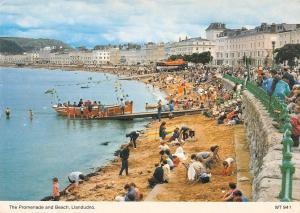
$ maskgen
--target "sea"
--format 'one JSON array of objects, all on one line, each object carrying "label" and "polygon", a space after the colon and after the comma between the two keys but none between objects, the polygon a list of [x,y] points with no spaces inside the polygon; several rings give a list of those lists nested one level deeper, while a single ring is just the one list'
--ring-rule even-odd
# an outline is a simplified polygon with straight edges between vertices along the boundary
[{"label": "sea", "polygon": [[[144,112],[145,103],[155,103],[160,99],[164,99],[166,95],[157,89],[138,81],[132,80],[121,80],[115,75],[83,71],[70,71],[41,69],[19,68],[8,68],[0,67],[0,184],[0,200],[23,200],[28,201],[39,200],[46,196],[51,195],[53,177],[58,177],[61,190],[68,184],[67,177],[70,172],[80,171],[86,174],[105,164],[112,159],[114,153],[122,144],[129,141],[124,135],[133,130],[143,130],[150,119],[141,119],[129,121],[106,121],[71,119],[60,116],[52,109],[52,105],[58,102],[78,102],[80,98],[84,100],[100,101],[106,105],[117,104],[122,95],[133,101],[133,112]],[[7,106],[11,109],[11,117],[7,119],[4,112]],[[29,108],[33,113],[33,118],[29,119]],[[101,145],[107,141],[109,145]]]}]

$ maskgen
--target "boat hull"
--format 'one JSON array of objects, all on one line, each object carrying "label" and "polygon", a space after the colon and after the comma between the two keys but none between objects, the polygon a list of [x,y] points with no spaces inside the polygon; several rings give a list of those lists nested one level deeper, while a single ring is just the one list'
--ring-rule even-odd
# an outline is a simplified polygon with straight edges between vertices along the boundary
[{"label": "boat hull", "polygon": [[[81,112],[80,107],[76,107],[70,106],[71,107],[64,106],[60,106],[54,105],[52,108],[61,116],[72,117],[89,118],[106,117],[110,116],[121,115],[122,113],[121,107],[118,105],[112,105],[101,107],[97,106],[93,106],[91,110],[90,110],[86,107],[85,106],[83,112]],[[128,102],[130,103],[126,103],[124,110],[125,115],[126,114],[132,114],[133,109],[133,105],[132,102]]]}]

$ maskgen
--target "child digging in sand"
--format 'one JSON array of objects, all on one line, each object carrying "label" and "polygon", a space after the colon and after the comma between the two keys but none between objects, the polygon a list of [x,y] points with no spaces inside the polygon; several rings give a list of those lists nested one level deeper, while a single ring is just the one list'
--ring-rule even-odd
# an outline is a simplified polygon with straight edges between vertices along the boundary
[{"label": "child digging in sand", "polygon": [[235,169],[234,170],[234,166],[235,162],[233,158],[228,158],[224,160],[223,163],[222,175],[225,176],[229,176],[233,174]]}]

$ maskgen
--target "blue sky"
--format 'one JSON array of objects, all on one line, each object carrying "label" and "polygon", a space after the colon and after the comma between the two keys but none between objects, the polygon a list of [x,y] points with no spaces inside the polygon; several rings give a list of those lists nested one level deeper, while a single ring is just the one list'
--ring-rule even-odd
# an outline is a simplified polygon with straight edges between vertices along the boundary
[{"label": "blue sky", "polygon": [[110,43],[115,44],[131,42],[165,42],[178,40],[178,36],[185,37],[186,34],[190,37],[205,36],[205,30],[210,22],[221,22],[226,23],[227,27],[238,28],[244,26],[250,28],[259,25],[263,22],[272,23],[300,23],[300,0],[291,0],[287,1],[279,0],[179,0],[50,0],[0,0],[0,36],[9,36],[39,38],[51,38],[61,40],[75,47],[83,45],[88,47],[92,47],[97,44],[106,44]]}]

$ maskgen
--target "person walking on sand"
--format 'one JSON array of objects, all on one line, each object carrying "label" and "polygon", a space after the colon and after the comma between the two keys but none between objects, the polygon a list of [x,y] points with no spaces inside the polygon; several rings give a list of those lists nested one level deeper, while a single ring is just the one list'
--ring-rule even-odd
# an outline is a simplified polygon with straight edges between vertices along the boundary
[{"label": "person walking on sand", "polygon": [[56,177],[55,176],[52,180],[53,182],[52,193],[52,197],[53,201],[59,201],[60,197],[60,193],[59,188],[58,178]]},{"label": "person walking on sand", "polygon": [[162,107],[162,103],[161,98],[158,102],[157,108],[158,112],[157,116],[159,120],[159,123],[161,121],[161,117]]},{"label": "person walking on sand", "polygon": [[121,147],[120,157],[122,162],[121,167],[119,174],[119,176],[122,176],[123,171],[125,170],[127,177],[128,175],[128,160],[130,152],[127,144],[123,144]]}]

